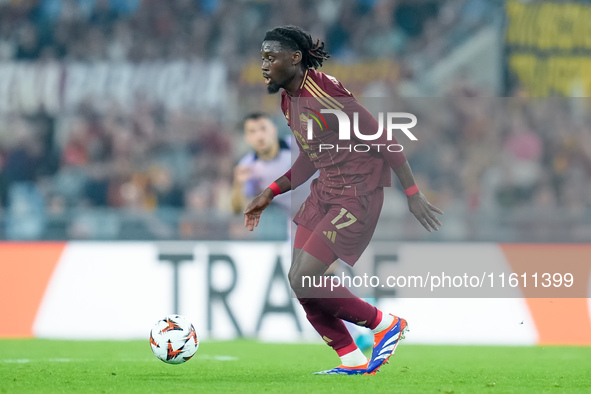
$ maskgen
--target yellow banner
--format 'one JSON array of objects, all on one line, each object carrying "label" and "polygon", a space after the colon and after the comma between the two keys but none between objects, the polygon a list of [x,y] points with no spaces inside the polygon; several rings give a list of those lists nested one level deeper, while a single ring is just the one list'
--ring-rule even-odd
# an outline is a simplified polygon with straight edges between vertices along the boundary
[{"label": "yellow banner", "polygon": [[591,23],[591,4],[579,2],[560,2],[550,1],[526,2],[510,0],[506,2],[507,25],[505,40],[509,50],[508,65],[510,71],[532,96],[565,95],[589,95],[591,91]]}]

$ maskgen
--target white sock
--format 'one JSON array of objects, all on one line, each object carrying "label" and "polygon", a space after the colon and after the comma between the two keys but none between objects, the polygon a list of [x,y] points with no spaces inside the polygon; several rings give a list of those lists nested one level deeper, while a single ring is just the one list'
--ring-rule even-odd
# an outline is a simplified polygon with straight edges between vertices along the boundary
[{"label": "white sock", "polygon": [[352,367],[356,367],[361,365],[365,365],[368,361],[364,354],[363,354],[359,348],[356,348],[355,350],[344,355],[339,357],[343,366]]},{"label": "white sock", "polygon": [[372,331],[375,334],[387,329],[392,323],[394,321],[394,317],[390,314],[382,313],[382,318],[380,322]]}]

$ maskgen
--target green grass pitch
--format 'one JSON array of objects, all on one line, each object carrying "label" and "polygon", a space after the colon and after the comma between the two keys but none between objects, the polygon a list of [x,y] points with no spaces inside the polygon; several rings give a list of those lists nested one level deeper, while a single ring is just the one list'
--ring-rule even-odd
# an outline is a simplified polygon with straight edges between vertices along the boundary
[{"label": "green grass pitch", "polygon": [[148,341],[63,341],[41,340],[0,340],[0,393],[168,393],[183,392],[206,393],[323,393],[328,392],[357,393],[591,393],[591,348],[560,347],[425,346],[401,344],[392,360],[376,376],[313,376],[312,372],[336,366],[339,358],[326,346],[310,344],[292,345],[260,343],[248,341],[214,342],[202,342],[195,358],[182,365],[168,365],[158,360],[152,355]]}]

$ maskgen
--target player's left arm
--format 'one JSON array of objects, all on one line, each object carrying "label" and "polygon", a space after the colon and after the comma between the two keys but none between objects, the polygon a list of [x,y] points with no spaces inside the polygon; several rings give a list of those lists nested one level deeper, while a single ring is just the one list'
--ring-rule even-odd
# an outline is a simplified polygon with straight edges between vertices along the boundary
[{"label": "player's left arm", "polygon": [[[435,214],[443,214],[442,210],[431,204],[421,192],[416,184],[411,168],[403,152],[392,152],[382,147],[398,143],[392,135],[392,140],[388,140],[385,131],[379,137],[370,144],[371,149],[380,153],[385,160],[395,173],[401,184],[407,197],[409,209],[419,222],[430,232],[433,230],[437,231],[442,224]],[[346,111],[349,113],[358,112],[359,120],[359,128],[369,130],[375,133],[378,129],[379,125],[377,121],[360,103],[353,99],[347,101]],[[351,136],[361,143],[367,143],[367,141],[360,141],[354,134]],[[378,148],[381,145],[382,149]]]},{"label": "player's left arm", "polygon": [[[396,139],[388,140],[386,132],[382,132],[380,137],[371,141],[370,148],[382,156],[398,177],[408,199],[409,210],[428,231],[437,230],[442,224],[433,213],[444,214],[441,210],[428,202],[417,186],[411,169],[404,154],[400,152],[391,152],[383,147],[397,143]],[[344,112],[349,115],[349,119],[353,119],[352,113],[358,112],[358,125],[361,130],[368,130],[368,134],[377,132],[379,125],[377,121],[366,108],[359,104],[352,94],[334,77],[327,76],[328,81],[324,84],[325,89],[332,98],[323,102],[330,104],[336,104]],[[363,144],[368,141],[361,141],[352,132],[352,138]],[[338,130],[333,123],[328,129]],[[334,117],[329,117],[334,123]]]},{"label": "player's left arm", "polygon": [[436,217],[434,213],[443,214],[442,210],[428,202],[426,198],[417,186],[409,164],[406,160],[403,164],[394,169],[393,169],[399,180],[407,196],[408,205],[411,212],[422,225],[430,232],[433,230],[437,231],[442,224],[440,220]]}]

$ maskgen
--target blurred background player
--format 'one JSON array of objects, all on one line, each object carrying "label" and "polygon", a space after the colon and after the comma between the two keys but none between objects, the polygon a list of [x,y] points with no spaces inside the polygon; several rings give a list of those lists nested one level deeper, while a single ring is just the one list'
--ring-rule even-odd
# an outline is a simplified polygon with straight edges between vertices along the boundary
[{"label": "blurred background player", "polygon": [[[248,200],[261,193],[269,184],[282,175],[291,167],[290,138],[279,139],[277,128],[268,116],[262,113],[257,112],[247,115],[243,123],[244,135],[246,142],[254,150],[243,156],[234,170],[234,178],[232,192],[232,209],[235,214],[242,213]],[[286,214],[290,216],[291,204],[291,197],[286,195],[276,199],[274,203],[280,206]]]},{"label": "blurred background player", "polygon": [[[278,137],[278,129],[269,116],[260,112],[254,112],[246,116],[243,125],[245,141],[254,150],[243,156],[234,170],[234,176],[231,201],[233,214],[242,213],[248,201],[263,191],[266,186],[285,173],[292,165],[291,140],[289,136],[282,138]],[[292,206],[298,209],[307,196],[311,180],[293,194],[280,196],[273,202],[288,217],[287,232],[288,238],[291,242],[291,235],[296,227],[291,221]],[[275,216],[275,220],[280,219]]]}]

